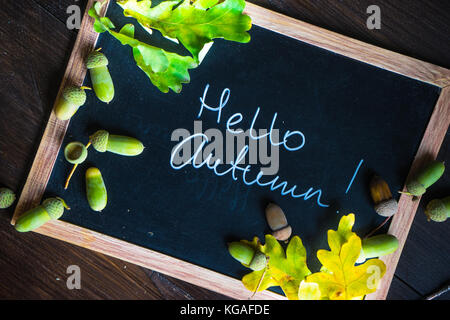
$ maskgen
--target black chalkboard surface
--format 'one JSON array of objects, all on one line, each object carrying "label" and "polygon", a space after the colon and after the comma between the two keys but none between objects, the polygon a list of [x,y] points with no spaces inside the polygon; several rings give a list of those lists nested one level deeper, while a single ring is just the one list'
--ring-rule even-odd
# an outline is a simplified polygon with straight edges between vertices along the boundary
[{"label": "black chalkboard surface", "polygon": [[[115,84],[116,96],[110,104],[101,103],[93,94],[88,94],[87,102],[72,120],[53,170],[46,193],[62,196],[73,209],[63,216],[62,220],[237,278],[248,272],[227,253],[227,241],[257,237],[262,239],[269,230],[264,217],[264,208],[271,201],[282,207],[295,234],[301,237],[307,250],[309,269],[316,271],[319,267],[316,250],[327,247],[325,234],[328,229],[335,228],[343,214],[356,213],[355,230],[361,237],[384,220],[374,212],[368,189],[368,182],[373,174],[377,173],[387,180],[394,194],[402,187],[440,93],[440,88],[327,51],[254,25],[250,32],[252,40],[246,44],[217,40],[199,67],[190,71],[191,82],[183,86],[181,94],[161,93],[134,63],[130,48],[102,33],[97,44],[109,59],[109,69]],[[197,169],[190,164],[177,171],[170,164],[172,149],[180,142],[170,139],[175,129],[184,129],[194,134],[194,121],[201,121],[202,131],[218,129],[225,137],[228,119],[236,113],[241,113],[243,120],[232,129],[248,130],[259,107],[259,113],[253,129],[269,129],[276,113],[275,127],[283,138],[287,130],[302,132],[289,139],[290,148],[304,142],[304,147],[294,152],[281,146],[279,150],[279,171],[274,175],[261,178],[268,182],[279,175],[279,182],[286,181],[288,189],[296,185],[295,193],[300,194],[312,189],[306,197],[295,198],[264,186],[244,184],[241,172],[219,176],[205,166]],[[63,189],[64,181],[71,168],[63,156],[64,145],[72,141],[88,142],[88,136],[99,129],[139,138],[147,148],[139,157],[123,157],[109,153],[99,153],[90,147],[88,160],[78,168],[68,190]],[[108,206],[100,213],[90,210],[85,196],[84,173],[90,165],[101,169],[108,191]],[[217,124],[217,112],[205,109],[198,119],[205,88],[209,84],[205,103],[218,107],[223,90],[229,88],[229,98]],[[176,45],[154,33],[152,37],[136,26],[136,37],[144,41],[164,43],[170,48]],[[121,8],[113,4],[106,13],[119,27],[133,20],[123,17]],[[253,164],[247,180],[253,180],[262,164]],[[319,206],[316,190],[321,189],[320,203],[329,207]],[[91,85],[88,75],[84,85]],[[224,165],[222,171],[230,166]]]}]

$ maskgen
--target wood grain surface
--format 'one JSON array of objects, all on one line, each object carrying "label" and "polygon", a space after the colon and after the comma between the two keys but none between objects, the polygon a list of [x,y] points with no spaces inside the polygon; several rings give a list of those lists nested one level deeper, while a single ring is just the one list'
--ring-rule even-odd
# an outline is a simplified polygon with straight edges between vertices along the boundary
[{"label": "wood grain surface", "polygon": [[[420,204],[420,200],[407,195],[401,195],[398,205],[399,209],[393,218],[388,233],[396,236],[399,241],[399,249],[392,254],[381,258],[388,267],[379,289],[374,293],[366,297],[369,299],[386,299],[390,285],[402,251],[407,239],[409,231],[415,217],[415,213]],[[441,95],[433,112],[427,129],[418,150],[410,171],[408,179],[430,161],[437,158],[447,130],[443,131],[442,128],[449,128],[450,122],[450,86],[443,89]]]},{"label": "wood grain surface", "polygon": [[[0,14],[0,32],[5,40],[1,51],[2,89],[0,104],[0,183],[19,191],[24,182],[54,101],[77,33],[67,29],[65,23],[67,6],[75,3],[85,7],[86,1],[39,1],[25,0],[20,3],[8,2]],[[32,233],[17,235],[9,224],[12,210],[1,211],[0,230],[4,244],[0,247],[0,259],[0,298],[50,298],[179,299],[213,299],[225,297],[128,263]],[[268,8],[331,30],[404,54],[449,68],[450,62],[448,54],[450,48],[449,33],[450,9],[447,1],[396,1],[395,5],[387,1],[379,1],[378,5],[382,8],[382,30],[369,31],[365,24],[367,6],[373,3],[366,1],[287,1],[253,1]],[[425,221],[421,207],[414,223],[388,297],[396,299],[421,297],[449,279],[448,263],[448,240],[446,224],[430,224]],[[82,290],[68,290],[65,284],[67,265],[78,264],[82,271]],[[442,159],[450,159],[450,152],[446,146],[450,140],[448,133],[443,149],[438,157]],[[433,239],[432,246],[423,239]],[[448,175],[442,183],[448,185]]]},{"label": "wood grain surface", "polygon": [[[62,121],[57,118],[55,112],[52,111],[48,120],[40,143],[28,177],[16,206],[15,212],[12,218],[11,222],[14,226],[16,220],[20,215],[16,213],[23,213],[35,206],[39,204],[45,191],[49,179],[60,148],[69,124],[71,120]],[[55,107],[59,100],[64,88],[71,85],[80,86],[83,84],[87,70],[85,66],[85,60],[87,55],[94,50],[98,35],[92,28],[92,21],[90,21],[87,10],[85,10],[81,22],[80,31],[77,37],[58,91],[54,104]],[[109,3],[107,1],[101,10],[103,15],[106,11]],[[89,0],[87,4],[88,9],[93,6],[94,0]],[[43,158],[43,162],[38,160]]]}]

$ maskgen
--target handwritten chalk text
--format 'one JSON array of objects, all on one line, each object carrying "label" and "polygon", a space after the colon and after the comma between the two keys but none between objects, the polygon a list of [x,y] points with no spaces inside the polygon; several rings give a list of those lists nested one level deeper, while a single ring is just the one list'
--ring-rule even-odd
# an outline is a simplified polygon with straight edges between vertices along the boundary
[{"label": "handwritten chalk text", "polygon": [[[244,145],[235,159],[224,165],[223,159],[214,156],[213,152],[204,152],[211,141],[207,135],[203,133],[195,133],[186,137],[172,149],[170,164],[173,169],[179,170],[190,164],[195,168],[198,169],[204,166],[211,170],[218,176],[224,176],[230,173],[233,180],[238,180],[238,175],[247,186],[257,185],[261,187],[269,187],[272,192],[279,189],[282,196],[289,196],[293,198],[303,198],[303,200],[308,200],[316,196],[316,204],[321,207],[330,207],[321,201],[322,191],[319,187],[316,191],[313,187],[308,188],[306,192],[297,191],[298,185],[288,186],[288,181],[281,181],[280,175],[273,178],[266,178],[263,169],[251,177],[252,165],[242,165],[249,152],[249,144]],[[253,118],[251,125],[248,131],[251,139],[256,140],[268,138],[272,146],[281,146],[290,152],[298,151],[303,148],[306,142],[306,138],[302,132],[298,131],[291,131],[287,130],[282,141],[278,141],[278,133],[275,128],[275,124],[277,119],[277,112],[273,116],[269,131],[258,136],[254,128],[260,111],[258,107]],[[200,99],[201,105],[197,118],[200,118],[205,110],[211,111],[217,113],[217,123],[221,124],[221,117],[223,108],[227,105],[231,92],[228,88],[223,90],[217,107],[206,104],[206,96],[210,85],[206,85],[203,95]],[[232,129],[245,118],[241,113],[235,113],[226,120],[226,130],[230,133],[235,135],[244,133],[243,129]],[[192,156],[182,162],[177,161],[177,156],[188,143],[190,147],[192,141],[194,141],[195,150]],[[288,141],[296,135],[300,139],[300,143],[288,145]]]}]

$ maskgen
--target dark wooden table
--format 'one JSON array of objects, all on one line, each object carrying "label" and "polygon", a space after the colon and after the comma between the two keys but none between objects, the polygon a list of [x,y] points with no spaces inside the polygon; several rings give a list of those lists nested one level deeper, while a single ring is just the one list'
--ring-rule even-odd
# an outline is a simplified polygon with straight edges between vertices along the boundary
[{"label": "dark wooden table", "polygon": [[[66,28],[67,6],[77,3],[83,11],[86,0],[22,0],[18,1],[3,1],[0,13],[0,32],[2,45],[0,49],[0,185],[8,186],[19,193],[25,180],[51,109],[76,36],[76,30],[70,31]],[[19,299],[207,299],[227,298],[218,294],[122,261],[59,241],[32,233],[17,234],[9,223],[13,210],[0,210],[0,298]],[[439,65],[450,69],[450,1],[446,0],[339,0],[252,0],[256,4],[363,41]],[[450,250],[449,223],[427,223],[423,211],[423,203],[431,198],[450,195],[450,171],[434,188],[433,194],[427,195],[422,203],[413,225],[390,290],[389,299],[419,299],[450,280]],[[369,30],[366,25],[366,8],[374,3],[381,8],[382,30]],[[66,270],[69,265],[78,265],[81,269],[81,290],[68,290],[66,286]],[[439,158],[450,163],[450,134],[448,134]]]}]

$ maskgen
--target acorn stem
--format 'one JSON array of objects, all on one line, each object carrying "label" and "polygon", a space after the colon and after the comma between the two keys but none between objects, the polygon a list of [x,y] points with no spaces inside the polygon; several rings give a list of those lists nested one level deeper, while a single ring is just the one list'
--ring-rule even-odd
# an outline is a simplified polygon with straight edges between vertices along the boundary
[{"label": "acorn stem", "polygon": [[256,288],[252,295],[251,295],[249,299],[252,299],[258,291],[261,285],[267,271],[269,257],[267,255],[266,257],[266,268],[265,266],[264,271],[260,278],[260,279]]},{"label": "acorn stem", "polygon": [[386,218],[380,225],[370,232],[364,237],[364,239],[368,238],[378,231],[380,229],[390,220],[392,216],[390,216]]},{"label": "acorn stem", "polygon": [[67,189],[71,179],[75,171],[78,166],[78,164],[75,164],[73,167],[66,180],[64,188],[65,190]]},{"label": "acorn stem", "polygon": [[67,205],[67,204],[64,199],[63,199],[59,197],[54,197],[59,200],[60,200],[63,205],[65,209],[70,210],[72,209]]}]

